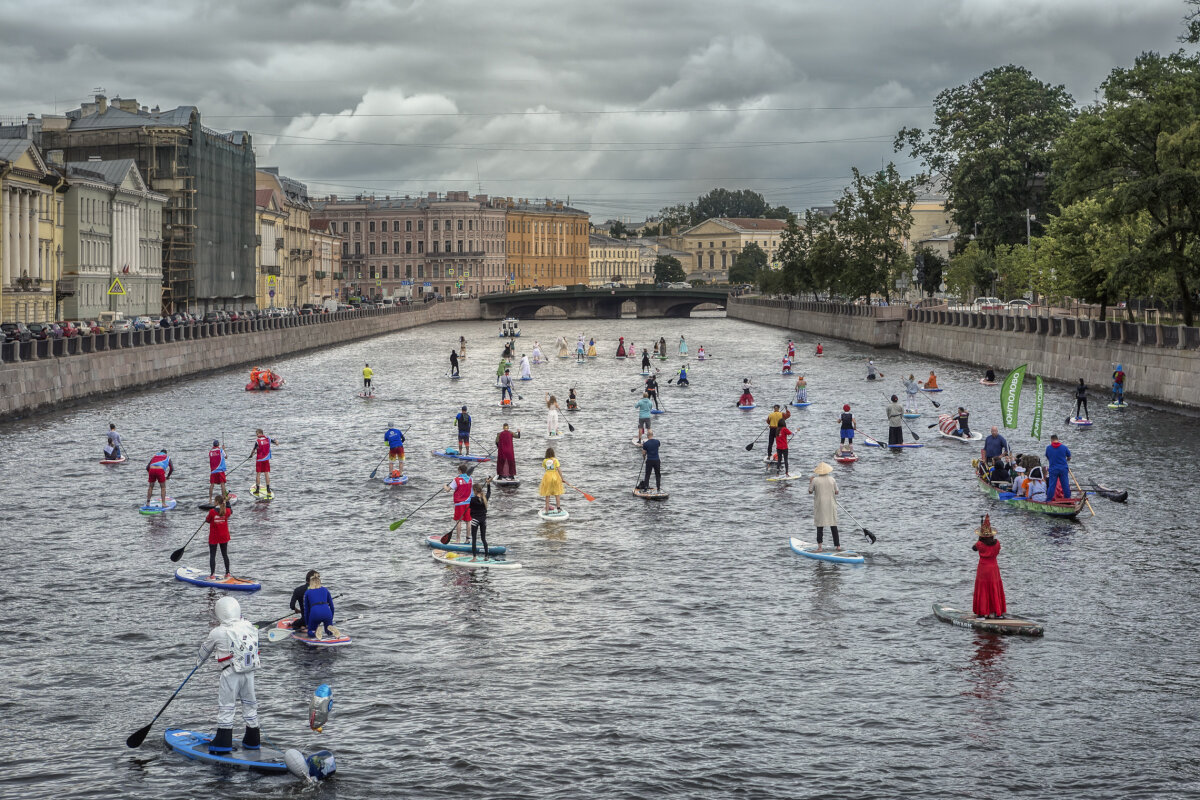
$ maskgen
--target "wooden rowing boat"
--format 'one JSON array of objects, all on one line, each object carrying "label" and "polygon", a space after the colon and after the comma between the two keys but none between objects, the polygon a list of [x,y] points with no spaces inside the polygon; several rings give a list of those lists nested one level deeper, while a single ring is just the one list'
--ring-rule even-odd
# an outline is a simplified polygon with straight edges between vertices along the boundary
[{"label": "wooden rowing boat", "polygon": [[1016,508],[1062,518],[1074,518],[1083,510],[1086,498],[1082,496],[1044,502],[1015,497],[1011,492],[1003,492],[977,473],[977,478],[981,489],[993,499],[998,500]]}]

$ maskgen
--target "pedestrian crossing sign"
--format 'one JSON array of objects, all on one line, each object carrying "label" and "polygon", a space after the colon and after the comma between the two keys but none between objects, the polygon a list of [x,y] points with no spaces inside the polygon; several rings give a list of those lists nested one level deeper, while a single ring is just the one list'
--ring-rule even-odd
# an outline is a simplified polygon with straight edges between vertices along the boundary
[{"label": "pedestrian crossing sign", "polygon": [[267,286],[270,288],[274,288],[278,285],[278,280],[277,276],[273,275],[267,275]]},{"label": "pedestrian crossing sign", "polygon": [[454,275],[454,268],[452,267],[447,267],[447,277],[453,277]]},{"label": "pedestrian crossing sign", "polygon": [[107,291],[107,295],[126,295],[126,291],[118,276],[114,276],[113,280]]}]

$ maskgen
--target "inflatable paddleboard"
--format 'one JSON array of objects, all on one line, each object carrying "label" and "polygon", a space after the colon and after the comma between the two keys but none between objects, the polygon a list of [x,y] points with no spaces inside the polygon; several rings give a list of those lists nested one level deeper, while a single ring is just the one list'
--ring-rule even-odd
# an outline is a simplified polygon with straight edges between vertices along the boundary
[{"label": "inflatable paddleboard", "polygon": [[813,403],[810,401],[806,401],[808,402],[798,403],[794,402],[789,405],[799,408],[805,408],[811,406]]},{"label": "inflatable paddleboard", "polygon": [[802,478],[803,476],[799,474],[787,474],[783,475],[778,475],[766,478],[767,482],[786,482]]},{"label": "inflatable paddleboard", "polygon": [[543,509],[539,509],[537,513],[540,518],[544,520],[555,521],[561,521],[569,518],[569,513],[564,509],[546,511]]},{"label": "inflatable paddleboard", "polygon": [[308,646],[313,647],[340,647],[348,645],[352,643],[352,638],[338,627],[335,622],[334,628],[337,629],[340,635],[335,637],[308,637],[307,630],[299,630],[292,633],[291,638]]},{"label": "inflatable paddleboard", "polygon": [[456,451],[449,451],[440,449],[436,449],[431,451],[434,456],[444,457],[462,461],[481,462],[490,461],[490,456],[485,456],[465,454],[461,454]]},{"label": "inflatable paddleboard", "polygon": [[[471,547],[470,543],[447,543],[443,544],[440,540],[441,536],[437,534],[432,534],[426,537],[426,544],[431,548],[443,550],[448,552],[467,553],[471,553]],[[489,545],[486,552],[490,555],[498,555],[506,553],[506,546],[498,545]],[[478,549],[482,552],[483,548],[481,544]]]},{"label": "inflatable paddleboard", "polygon": [[643,490],[636,488],[633,491],[634,496],[650,500],[664,500],[669,497],[669,493],[661,490]]},{"label": "inflatable paddleboard", "polygon": [[906,410],[903,415],[904,419],[917,419],[922,416],[921,412],[910,410]]},{"label": "inflatable paddleboard", "polygon": [[531,381],[533,380],[532,376],[530,377],[522,377],[518,378],[518,380],[523,381]]},{"label": "inflatable paddleboard", "polygon": [[985,379],[980,379],[979,383],[985,386],[995,386],[1000,385],[995,381],[988,381]]},{"label": "inflatable paddleboard", "polygon": [[865,564],[865,559],[861,554],[848,550],[839,551],[833,550],[823,550],[819,552],[815,552],[816,545],[805,542],[793,537],[790,541],[790,547],[795,552],[810,559],[847,564]]},{"label": "inflatable paddleboard", "polygon": [[651,373],[650,371],[645,371],[640,372],[640,376],[643,377],[648,377],[652,374]]},{"label": "inflatable paddleboard", "polygon": [[633,445],[640,448],[642,444],[642,442],[636,439],[632,439],[631,442]]},{"label": "inflatable paddleboard", "polygon": [[941,620],[957,626],[999,634],[1015,634],[1031,636],[1044,636],[1044,627],[1034,621],[1011,616],[999,619],[980,618],[970,611],[957,609],[938,603],[932,603],[933,614]]},{"label": "inflatable paddleboard", "polygon": [[260,501],[268,501],[273,500],[275,496],[273,492],[265,487],[261,487],[258,489],[251,489],[250,494]]},{"label": "inflatable paddleboard", "polygon": [[739,404],[737,407],[742,410],[751,410],[755,408],[757,404],[753,404],[743,405]]},{"label": "inflatable paddleboard", "polygon": [[389,475],[383,478],[383,483],[387,485],[403,485],[407,483],[409,479],[409,476],[403,475],[394,478]]},{"label": "inflatable paddleboard", "polygon": [[284,759],[284,753],[264,743],[260,749],[243,750],[238,739],[234,738],[232,753],[210,753],[208,747],[215,734],[168,727],[164,734],[165,743],[172,750],[193,760],[271,773],[287,773],[288,769]]},{"label": "inflatable paddleboard", "polygon": [[359,392],[356,396],[361,399],[374,399],[375,395],[372,393]]},{"label": "inflatable paddleboard", "polygon": [[666,414],[665,410],[661,409],[652,409],[651,412],[652,415],[657,415]]},{"label": "inflatable paddleboard", "polygon": [[468,553],[451,552],[436,549],[431,553],[434,560],[451,566],[469,569],[491,568],[496,569],[521,569],[521,564],[517,562],[510,562],[489,558],[474,558]]},{"label": "inflatable paddleboard", "polygon": [[143,505],[139,507],[139,512],[144,515],[160,514],[175,508],[177,504],[176,499],[167,496],[166,505],[163,505],[161,499],[156,499],[147,504]]},{"label": "inflatable paddleboard", "polygon": [[501,401],[498,404],[501,409],[511,409],[518,405],[514,402],[505,403]]},{"label": "inflatable paddleboard", "polygon": [[175,578],[179,581],[199,586],[217,588],[233,591],[257,591],[261,588],[261,584],[250,579],[233,577],[228,578],[220,577],[211,580],[206,572],[187,567],[179,567],[175,573]]},{"label": "inflatable paddleboard", "polygon": [[[237,504],[238,496],[236,493],[230,492],[226,500],[227,507],[231,507]],[[215,508],[215,503],[204,503],[198,504],[198,508],[202,510],[210,510]]]},{"label": "inflatable paddleboard", "polygon": [[503,488],[514,488],[520,486],[520,480],[515,477],[495,477],[492,482],[496,485]]},{"label": "inflatable paddleboard", "polygon": [[1089,427],[1093,425],[1093,421],[1089,419],[1084,418],[1072,417],[1070,420],[1070,424],[1080,427]]},{"label": "inflatable paddleboard", "polygon": [[847,455],[835,455],[834,457],[837,462],[847,464],[856,462],[858,460],[858,456],[853,454]]},{"label": "inflatable paddleboard", "polygon": [[888,449],[905,449],[920,448],[924,446],[924,443],[916,442],[906,442],[906,443],[886,445]]},{"label": "inflatable paddleboard", "polygon": [[1127,408],[1129,404],[1126,402],[1119,403],[1110,403],[1106,406],[1110,409],[1122,409]]},{"label": "inflatable paddleboard", "polygon": [[546,437],[548,439],[555,440],[562,439],[567,437],[567,433],[560,431],[556,431],[554,432],[547,432]]},{"label": "inflatable paddleboard", "polygon": [[791,371],[781,371],[781,375],[789,376],[795,374]]},{"label": "inflatable paddleboard", "polygon": [[460,375],[452,375],[448,376],[450,380],[460,380],[462,376]]},{"label": "inflatable paddleboard", "polygon": [[946,433],[938,429],[938,433],[943,437],[963,442],[981,441],[983,437],[982,433],[978,431],[973,431],[969,437],[964,437]]},{"label": "inflatable paddleboard", "polygon": [[942,388],[927,388],[921,387],[921,391],[929,393],[938,393],[944,391]]},{"label": "inflatable paddleboard", "polygon": [[615,356],[615,359],[620,360],[626,360],[627,356]]},{"label": "inflatable paddleboard", "polygon": [[125,456],[120,457],[122,458],[116,459],[101,459],[98,463],[105,465],[114,465],[123,463],[127,460]]}]

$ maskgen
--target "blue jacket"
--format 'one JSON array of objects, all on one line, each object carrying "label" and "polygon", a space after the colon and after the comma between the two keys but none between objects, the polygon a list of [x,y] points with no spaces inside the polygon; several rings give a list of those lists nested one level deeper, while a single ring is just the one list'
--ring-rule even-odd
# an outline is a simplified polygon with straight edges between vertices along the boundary
[{"label": "blue jacket", "polygon": [[390,428],[385,432],[384,437],[390,448],[402,447],[404,444],[404,436],[402,431],[394,428]]},{"label": "blue jacket", "polygon": [[986,458],[991,459],[996,458],[1009,451],[1009,447],[1005,437],[998,435],[992,436],[985,437],[984,448],[984,453]]},{"label": "blue jacket", "polygon": [[1071,454],[1066,445],[1059,442],[1056,448],[1052,442],[1046,449],[1045,453],[1048,464],[1048,470],[1051,472],[1065,472],[1068,468],[1068,460]]}]

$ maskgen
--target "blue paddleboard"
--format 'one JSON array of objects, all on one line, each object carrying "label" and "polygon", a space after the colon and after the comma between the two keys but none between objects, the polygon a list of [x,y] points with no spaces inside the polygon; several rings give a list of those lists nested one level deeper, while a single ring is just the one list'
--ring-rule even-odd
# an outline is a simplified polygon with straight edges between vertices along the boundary
[{"label": "blue paddleboard", "polygon": [[755,408],[756,404],[743,405],[739,404],[738,408],[742,410],[750,410]]},{"label": "blue paddleboard", "polygon": [[846,564],[865,564],[865,558],[860,554],[847,550],[842,551],[824,550],[820,552],[814,552],[816,545],[801,541],[793,537],[790,541],[790,547],[794,552],[811,559]]},{"label": "blue paddleboard", "polygon": [[387,485],[403,485],[407,483],[409,479],[407,475],[403,475],[394,478],[389,475],[383,478],[383,483]]},{"label": "blue paddleboard", "polygon": [[228,590],[253,592],[261,589],[261,584],[250,579],[233,577],[228,578],[220,577],[210,580],[207,573],[188,567],[181,567],[176,570],[175,575],[176,580],[194,585]]},{"label": "blue paddleboard", "polygon": [[218,754],[209,752],[208,747],[215,734],[172,728],[168,728],[164,734],[164,739],[168,747],[192,760],[275,773],[287,773],[287,768],[283,752],[264,744],[260,749],[252,750],[242,749],[238,740],[234,741],[232,752]]},{"label": "blue paddleboard", "polygon": [[[429,547],[450,552],[471,553],[471,545],[468,543],[449,543],[445,544],[441,543],[440,536],[436,534],[432,534],[426,538],[426,542]],[[496,545],[490,545],[487,549],[487,554],[491,555],[506,554],[506,546]],[[482,550],[482,545],[477,549]]]},{"label": "blue paddleboard", "polygon": [[139,510],[141,514],[148,515],[161,513],[175,508],[177,504],[175,498],[168,497],[164,507],[160,499],[154,499],[151,503],[140,506]]},{"label": "blue paddleboard", "polygon": [[790,404],[794,407],[805,408],[812,405],[811,401],[807,402],[799,403],[794,402]]},{"label": "blue paddleboard", "polygon": [[445,450],[435,450],[431,453],[436,456],[460,460],[461,461],[484,462],[489,461],[490,457],[486,455],[482,456],[477,455],[461,454],[457,452],[449,452]]}]

